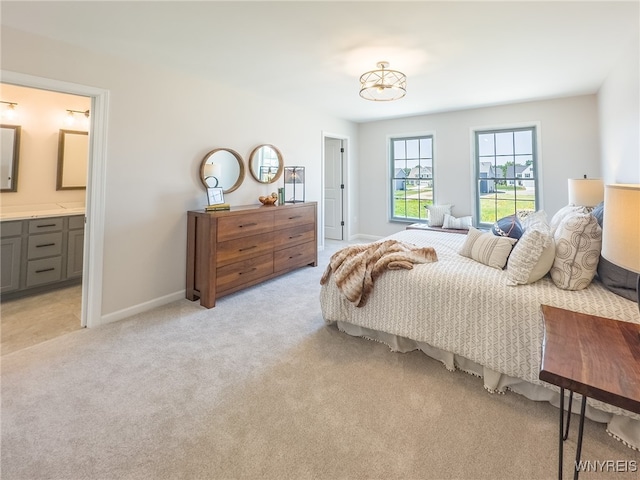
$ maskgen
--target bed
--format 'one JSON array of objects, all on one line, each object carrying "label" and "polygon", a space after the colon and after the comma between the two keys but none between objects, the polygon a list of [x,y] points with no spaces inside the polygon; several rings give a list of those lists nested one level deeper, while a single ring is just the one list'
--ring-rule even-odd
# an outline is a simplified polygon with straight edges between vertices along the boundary
[{"label": "bed", "polygon": [[[543,325],[540,305],[544,304],[640,324],[640,316],[637,304],[611,292],[595,279],[584,290],[570,291],[559,289],[548,275],[532,284],[507,286],[507,271],[490,267],[458,253],[465,242],[466,235],[426,230],[405,230],[385,238],[422,247],[434,247],[438,258],[436,262],[415,265],[411,270],[390,270],[379,276],[365,304],[357,307],[347,300],[331,278],[321,287],[320,300],[323,317],[327,324],[335,324],[344,333],[382,342],[398,353],[417,349],[442,362],[448,370],[458,369],[482,377],[487,391],[502,393],[508,389],[532,399],[559,405],[559,388],[538,380],[543,334]],[[607,432],[634,449],[640,449],[640,415],[588,398],[587,416],[593,420],[607,424]]]}]

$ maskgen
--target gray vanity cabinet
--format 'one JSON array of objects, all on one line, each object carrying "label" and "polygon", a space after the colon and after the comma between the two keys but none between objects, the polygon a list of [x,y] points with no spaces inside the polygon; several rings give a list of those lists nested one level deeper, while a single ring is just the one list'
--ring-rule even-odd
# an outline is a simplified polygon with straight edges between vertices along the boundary
[{"label": "gray vanity cabinet", "polygon": [[0,263],[1,272],[0,289],[0,294],[20,289],[21,246],[22,248],[22,230],[23,222],[19,221],[13,222],[3,222],[0,229]]},{"label": "gray vanity cabinet", "polygon": [[84,215],[28,219],[1,223],[2,248],[2,280],[0,293],[6,298],[44,290],[76,282],[82,275],[83,244],[84,236]]},{"label": "gray vanity cabinet", "polygon": [[81,277],[83,272],[83,255],[84,233],[84,216],[69,217],[69,220],[67,238],[67,261],[66,278],[68,279]]}]

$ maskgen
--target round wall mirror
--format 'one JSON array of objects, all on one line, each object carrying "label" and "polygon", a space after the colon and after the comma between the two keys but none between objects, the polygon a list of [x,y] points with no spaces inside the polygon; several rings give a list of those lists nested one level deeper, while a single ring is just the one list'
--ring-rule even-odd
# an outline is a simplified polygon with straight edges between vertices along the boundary
[{"label": "round wall mirror", "polygon": [[207,153],[203,158],[200,169],[200,174],[201,180],[205,188],[214,187],[223,188],[223,193],[229,193],[235,191],[243,181],[245,173],[244,164],[242,158],[236,151],[226,148],[218,148]]},{"label": "round wall mirror", "polygon": [[268,144],[263,144],[254,148],[249,157],[249,169],[254,179],[261,183],[268,184],[276,182],[283,172],[283,161],[281,153],[275,146]]}]

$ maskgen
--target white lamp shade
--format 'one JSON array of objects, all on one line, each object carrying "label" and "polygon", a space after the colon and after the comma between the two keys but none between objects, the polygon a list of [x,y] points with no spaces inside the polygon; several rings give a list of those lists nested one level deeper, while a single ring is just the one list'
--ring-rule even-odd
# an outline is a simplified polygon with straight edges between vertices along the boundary
[{"label": "white lamp shade", "polygon": [[221,166],[220,164],[212,163],[207,163],[204,167],[204,176],[207,177],[215,177],[216,179],[220,179],[221,175]]},{"label": "white lamp shade", "polygon": [[595,179],[582,178],[578,179],[568,179],[569,204],[580,206],[593,207],[599,204],[604,198],[604,185],[602,179]]},{"label": "white lamp shade", "polygon": [[602,257],[616,265],[636,273],[640,273],[640,184],[615,184],[605,186],[603,225]]}]

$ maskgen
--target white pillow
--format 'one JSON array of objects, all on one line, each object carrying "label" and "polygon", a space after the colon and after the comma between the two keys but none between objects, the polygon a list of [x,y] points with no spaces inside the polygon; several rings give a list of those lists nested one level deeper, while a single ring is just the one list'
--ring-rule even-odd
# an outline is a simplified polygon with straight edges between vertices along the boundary
[{"label": "white pillow", "polygon": [[526,230],[513,249],[508,259],[507,272],[507,285],[531,284],[540,279],[549,272],[553,264],[555,255],[555,244],[550,232],[549,227],[544,224],[539,224]]},{"label": "white pillow", "polygon": [[464,244],[459,252],[460,255],[467,257],[491,267],[499,269],[503,269],[514,244],[518,241],[510,237],[497,236],[489,232],[484,233],[471,226]]},{"label": "white pillow", "polygon": [[443,223],[441,228],[450,229],[457,229],[468,230],[472,225],[472,216],[466,216],[457,218],[445,213]]},{"label": "white pillow", "polygon": [[444,219],[444,214],[451,214],[451,209],[454,205],[447,204],[445,205],[427,205],[426,207],[429,213],[429,226],[434,227],[438,227],[443,225]]},{"label": "white pillow", "polygon": [[556,212],[549,223],[550,230],[552,235],[555,235],[556,230],[563,220],[569,216],[575,213],[588,213],[586,207],[571,205],[567,205]]},{"label": "white pillow", "polygon": [[545,210],[539,210],[535,212],[528,212],[526,216],[520,217],[520,221],[523,231],[536,225],[541,224],[548,226],[547,221],[547,216]]},{"label": "white pillow", "polygon": [[556,248],[553,266],[550,271],[552,279],[559,288],[567,290],[580,290],[586,288],[590,283],[595,275],[599,261],[602,238],[602,231],[595,217],[590,213],[575,212],[564,218],[555,231],[554,237]]}]

